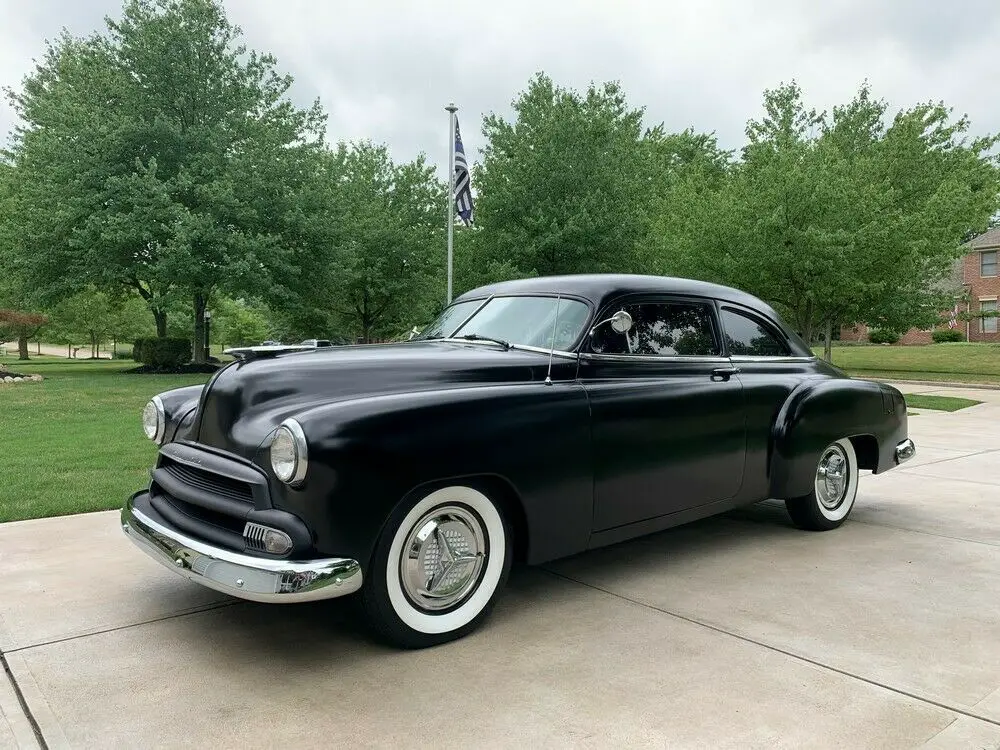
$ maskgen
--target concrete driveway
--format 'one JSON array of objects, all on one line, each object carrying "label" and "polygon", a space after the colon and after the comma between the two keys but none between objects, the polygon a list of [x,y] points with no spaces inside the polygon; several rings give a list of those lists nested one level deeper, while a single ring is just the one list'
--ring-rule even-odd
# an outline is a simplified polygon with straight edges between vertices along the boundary
[{"label": "concrete driveway", "polygon": [[[0,525],[0,642],[7,674],[0,671],[0,747],[386,747],[999,748],[1000,727],[1000,391],[963,392],[988,403],[952,414],[922,411],[910,421],[919,456],[904,468],[879,477],[865,476],[852,520],[836,532],[817,534],[791,529],[780,505],[767,504],[534,569],[518,570],[486,628],[460,642],[421,652],[398,652],[372,642],[351,617],[349,600],[283,607],[237,602],[182,580],[133,549],[119,531],[115,512]],[[907,385],[903,391],[964,395],[960,390]]]}]

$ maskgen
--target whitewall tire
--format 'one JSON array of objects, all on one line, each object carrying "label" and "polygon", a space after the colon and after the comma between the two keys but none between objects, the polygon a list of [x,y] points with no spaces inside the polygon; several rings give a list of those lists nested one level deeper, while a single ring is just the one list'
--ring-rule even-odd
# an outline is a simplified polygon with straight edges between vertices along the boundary
[{"label": "whitewall tire", "polygon": [[409,648],[426,647],[461,637],[477,627],[488,615],[509,573],[512,554],[512,540],[500,507],[481,490],[470,486],[452,485],[431,491],[415,502],[397,509],[386,525],[378,542],[365,582],[364,599],[366,612],[374,628],[393,644]]},{"label": "whitewall tire", "polygon": [[816,465],[812,491],[806,496],[786,500],[785,504],[792,521],[802,529],[821,531],[836,528],[844,522],[853,508],[857,495],[859,474],[856,453],[850,439],[840,439],[827,446],[820,454]]}]

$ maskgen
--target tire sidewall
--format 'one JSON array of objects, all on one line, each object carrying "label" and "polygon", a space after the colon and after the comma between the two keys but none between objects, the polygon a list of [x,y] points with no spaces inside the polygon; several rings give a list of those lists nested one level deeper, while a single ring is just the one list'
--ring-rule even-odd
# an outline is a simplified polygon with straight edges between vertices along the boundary
[{"label": "tire sidewall", "polygon": [[816,509],[822,518],[831,523],[840,524],[850,513],[857,497],[859,473],[856,452],[850,440],[845,438],[836,441],[825,448],[817,461],[817,470],[823,454],[831,447],[835,445],[840,447],[844,452],[848,466],[848,484],[847,493],[841,504],[835,509],[827,509],[820,500],[814,489],[812,495]]},{"label": "tire sidewall", "polygon": [[[489,614],[498,593],[505,583],[511,565],[512,547],[509,530],[500,508],[481,490],[467,485],[452,485],[424,493],[417,502],[403,503],[393,514],[383,530],[374,554],[366,588],[366,597],[369,614],[377,628],[392,641],[408,647],[422,647],[458,638],[474,629]],[[467,507],[481,520],[487,548],[487,561],[477,586],[460,605],[440,614],[431,614],[417,608],[404,593],[400,579],[400,562],[405,542],[413,527],[426,513],[442,505],[457,505]]]}]

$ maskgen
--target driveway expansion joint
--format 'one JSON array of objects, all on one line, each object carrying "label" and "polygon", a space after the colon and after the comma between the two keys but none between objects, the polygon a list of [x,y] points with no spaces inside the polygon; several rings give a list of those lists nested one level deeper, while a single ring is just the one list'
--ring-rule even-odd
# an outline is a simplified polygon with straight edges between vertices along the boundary
[{"label": "driveway expansion joint", "polygon": [[48,750],[48,746],[42,733],[40,727],[31,710],[26,700],[14,674],[9,665],[4,651],[0,650],[0,663],[7,678],[13,689],[21,710],[31,727],[38,745],[41,750]]},{"label": "driveway expansion joint", "polygon": [[945,702],[875,680],[853,672],[824,663],[812,658],[696,618],[666,609],[599,586],[585,582],[542,566],[541,570],[553,576],[603,593],[630,603],[739,640],[817,667],[938,708],[1000,727],[1000,719],[990,717],[978,712],[971,707]]},{"label": "driveway expansion joint", "polygon": [[142,621],[116,626],[96,629],[63,637],[8,649],[2,653],[12,654],[47,646],[86,638],[94,636],[129,629],[155,623],[210,611],[243,603],[242,600],[234,599],[230,601],[218,602],[214,604],[190,609]]}]

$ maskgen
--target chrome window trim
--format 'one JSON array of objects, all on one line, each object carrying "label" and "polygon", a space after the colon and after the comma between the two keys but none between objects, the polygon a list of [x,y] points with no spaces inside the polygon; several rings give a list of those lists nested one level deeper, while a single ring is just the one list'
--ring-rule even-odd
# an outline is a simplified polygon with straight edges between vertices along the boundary
[{"label": "chrome window trim", "polygon": [[818,359],[815,355],[810,356],[800,355],[733,355],[729,358],[735,362],[760,362],[764,363],[771,362],[812,362]]},{"label": "chrome window trim", "polygon": [[581,359],[600,361],[615,361],[652,363],[656,364],[674,362],[699,363],[728,364],[731,359],[718,355],[646,355],[624,354],[607,354],[584,352],[580,354]]}]

